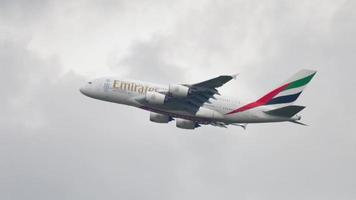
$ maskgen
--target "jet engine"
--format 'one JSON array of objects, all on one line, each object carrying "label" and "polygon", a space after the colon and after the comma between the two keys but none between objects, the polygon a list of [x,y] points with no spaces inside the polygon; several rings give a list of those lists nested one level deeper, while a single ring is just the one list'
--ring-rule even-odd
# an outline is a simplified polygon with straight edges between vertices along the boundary
[{"label": "jet engine", "polygon": [[150,113],[150,121],[158,123],[167,123],[172,120],[173,120],[173,118],[167,115],[157,113],[151,112]]},{"label": "jet engine", "polygon": [[164,104],[166,97],[165,95],[154,91],[147,91],[146,93],[146,97],[145,97],[147,102],[151,104],[156,104],[160,105]]},{"label": "jet engine", "polygon": [[181,98],[186,97],[189,93],[189,87],[184,86],[182,85],[178,85],[170,84],[169,87],[169,93],[174,97]]},{"label": "jet engine", "polygon": [[176,121],[176,127],[184,129],[196,129],[194,128],[199,127],[199,124],[197,122],[189,120],[177,118]]}]

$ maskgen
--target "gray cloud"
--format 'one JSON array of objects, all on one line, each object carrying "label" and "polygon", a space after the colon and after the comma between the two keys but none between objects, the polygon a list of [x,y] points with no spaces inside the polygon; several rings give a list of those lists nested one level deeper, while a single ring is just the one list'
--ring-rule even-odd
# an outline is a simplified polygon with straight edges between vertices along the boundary
[{"label": "gray cloud", "polygon": [[[30,45],[32,33],[21,33],[21,38],[17,38],[16,30],[24,30],[13,21],[6,19],[17,18],[17,12],[25,10],[26,17],[30,22],[44,15],[58,19],[64,16],[64,11],[31,13],[27,8],[36,9],[40,6],[11,1],[16,3],[2,2],[2,24],[9,33],[2,36],[0,42],[0,88],[3,94],[0,100],[0,199],[11,199],[197,199],[355,199],[355,130],[351,123],[356,112],[354,105],[356,97],[352,91],[356,81],[352,77],[354,65],[353,53],[355,48],[355,4],[352,0],[339,3],[329,1],[319,3],[304,1],[298,3],[275,1],[263,3],[259,2],[198,2],[181,14],[160,1],[143,7],[172,9],[176,15],[181,15],[172,33],[158,33],[146,40],[138,39],[130,42],[127,53],[112,66],[115,72],[128,71],[131,77],[160,82],[188,80],[196,75],[200,79],[213,73],[224,73],[238,70],[243,72],[233,90],[255,90],[257,96],[267,91],[302,67],[311,67],[319,71],[316,77],[302,96],[300,103],[308,106],[302,117],[312,126],[304,127],[286,123],[249,125],[247,132],[234,127],[227,129],[203,127],[190,134],[183,130],[174,128],[174,124],[164,125],[150,123],[146,112],[136,109],[89,99],[78,93],[79,86],[84,83],[86,78],[73,71],[66,72],[62,63],[64,58],[60,55],[43,58]],[[105,13],[100,6],[79,6],[72,9],[83,14],[95,11],[102,20],[112,15],[116,7],[129,12],[141,2],[130,4],[112,3],[112,8]],[[35,30],[37,25],[29,23],[27,28]],[[49,10],[54,9],[51,5],[41,2]],[[97,5],[94,1],[84,5]],[[200,72],[193,76],[191,72]]]},{"label": "gray cloud", "polygon": [[112,68],[119,73],[121,68],[128,69],[128,76],[131,77],[143,80],[147,80],[149,76],[149,80],[155,80],[162,83],[177,82],[182,80],[184,76],[185,71],[174,63],[171,58],[174,53],[167,43],[167,38],[160,36],[153,36],[147,41],[134,42],[129,50],[129,54],[124,57],[116,64]]}]

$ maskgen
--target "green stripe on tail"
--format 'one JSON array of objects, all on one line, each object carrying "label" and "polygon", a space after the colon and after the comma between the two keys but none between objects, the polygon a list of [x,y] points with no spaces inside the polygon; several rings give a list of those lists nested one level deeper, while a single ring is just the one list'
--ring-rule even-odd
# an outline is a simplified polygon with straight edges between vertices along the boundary
[{"label": "green stripe on tail", "polygon": [[313,73],[313,74],[306,77],[293,82],[289,84],[289,85],[285,90],[296,88],[303,86],[310,82],[313,77],[316,73]]}]

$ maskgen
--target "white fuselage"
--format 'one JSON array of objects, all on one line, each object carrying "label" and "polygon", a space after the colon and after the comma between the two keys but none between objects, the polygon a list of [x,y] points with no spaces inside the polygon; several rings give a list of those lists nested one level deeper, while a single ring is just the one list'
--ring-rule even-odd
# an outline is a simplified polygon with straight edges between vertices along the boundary
[{"label": "white fuselage", "polygon": [[145,99],[147,91],[155,91],[163,93],[168,92],[168,85],[162,85],[141,81],[126,79],[119,79],[111,77],[106,77],[102,78],[96,79],[88,83],[79,90],[87,96],[97,99],[136,107],[158,113],[168,115],[172,117],[180,118],[197,121],[201,123],[219,122],[230,123],[255,123],[272,122],[287,121],[291,118],[286,118],[268,115],[264,111],[270,109],[263,106],[255,108],[242,112],[227,114],[233,110],[244,105],[243,103],[238,100],[220,95],[216,95],[207,102],[202,105],[196,112],[190,112],[186,109],[184,109],[180,106],[171,106],[142,103],[140,100]]}]

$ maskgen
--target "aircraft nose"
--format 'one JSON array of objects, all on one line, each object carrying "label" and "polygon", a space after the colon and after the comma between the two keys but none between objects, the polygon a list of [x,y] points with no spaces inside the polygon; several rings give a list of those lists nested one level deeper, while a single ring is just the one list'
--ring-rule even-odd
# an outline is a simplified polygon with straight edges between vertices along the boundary
[{"label": "aircraft nose", "polygon": [[85,90],[85,86],[83,86],[79,88],[79,91],[83,94],[85,95],[86,94]]}]

